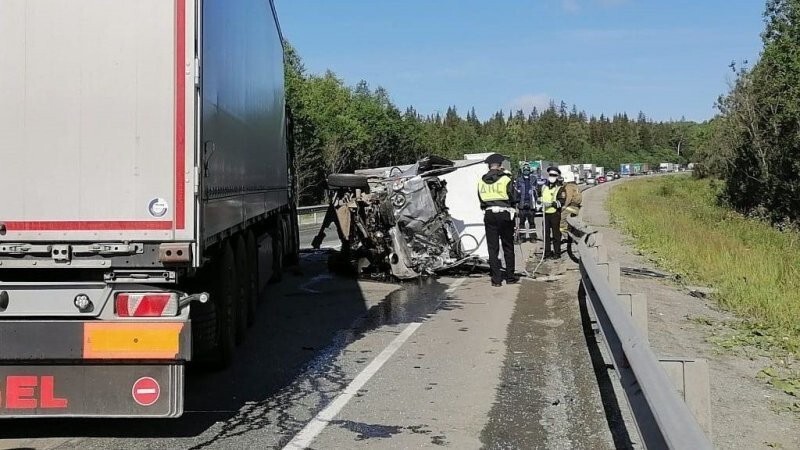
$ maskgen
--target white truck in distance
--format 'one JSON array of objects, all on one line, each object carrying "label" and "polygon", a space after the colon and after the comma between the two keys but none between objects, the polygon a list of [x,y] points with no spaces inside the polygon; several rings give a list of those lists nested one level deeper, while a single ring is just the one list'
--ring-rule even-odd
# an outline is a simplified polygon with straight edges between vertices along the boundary
[{"label": "white truck in distance", "polygon": [[590,184],[591,185],[596,184],[595,173],[596,169],[596,165],[592,164],[581,164],[581,171],[585,179],[586,184]]},{"label": "white truck in distance", "polygon": [[578,174],[574,171],[573,170],[573,166],[571,165],[559,165],[558,167],[561,172],[563,178],[564,174],[571,173],[575,176],[574,177],[576,184],[578,181]]},{"label": "white truck in distance", "polygon": [[679,165],[674,163],[660,163],[659,168],[659,172],[665,173],[668,172],[674,172],[678,171],[679,167]]},{"label": "white truck in distance", "polygon": [[298,248],[289,119],[285,106],[283,40],[272,2],[263,0],[141,0],[124,2],[15,0],[0,2],[0,155],[4,171],[0,179],[0,381],[22,387],[23,402],[0,402],[0,417],[177,417],[183,413],[184,364],[193,358],[217,367],[226,367],[254,319],[259,294],[267,281],[280,279],[283,264],[297,258]]}]

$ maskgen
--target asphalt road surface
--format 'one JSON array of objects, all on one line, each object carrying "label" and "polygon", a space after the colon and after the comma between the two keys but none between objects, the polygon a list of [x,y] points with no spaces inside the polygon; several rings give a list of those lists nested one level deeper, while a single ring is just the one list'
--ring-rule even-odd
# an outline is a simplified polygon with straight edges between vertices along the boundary
[{"label": "asphalt road surface", "polygon": [[[380,448],[600,449],[630,446],[630,442],[597,380],[590,343],[595,342],[577,303],[578,280],[575,264],[567,260],[543,265],[536,279],[525,279],[520,285],[492,288],[485,273],[462,274],[401,284],[349,279],[327,273],[325,252],[304,252],[300,268],[270,289],[260,308],[256,324],[239,350],[232,369],[216,373],[189,371],[184,417],[171,420],[71,420],[5,421],[0,428],[0,449],[221,449],[302,448],[325,449]],[[532,271],[539,255],[520,260]],[[524,244],[525,254],[533,252],[539,244]]]},{"label": "asphalt road surface", "polygon": [[[299,229],[300,233],[300,247],[303,249],[311,249],[311,242],[318,233],[321,225],[319,224],[311,224],[309,225],[301,225]],[[330,226],[325,231],[325,237],[321,245],[321,249],[330,248],[339,248],[341,244],[336,231],[335,226]]]}]

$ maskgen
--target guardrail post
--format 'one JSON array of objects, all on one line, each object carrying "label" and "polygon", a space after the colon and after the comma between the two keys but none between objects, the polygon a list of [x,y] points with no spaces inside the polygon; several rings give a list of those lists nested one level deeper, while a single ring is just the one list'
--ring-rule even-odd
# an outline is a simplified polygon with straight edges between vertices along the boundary
[{"label": "guardrail post", "polygon": [[597,262],[601,264],[604,264],[608,262],[608,256],[607,247],[603,246],[599,246],[595,247],[595,254]]},{"label": "guardrail post", "polygon": [[648,335],[649,329],[648,325],[647,306],[647,298],[645,294],[618,294],[619,299],[626,311],[629,311],[632,318],[635,324],[642,333],[645,338],[649,340]]},{"label": "guardrail post", "polygon": [[617,262],[609,262],[606,260],[605,262],[601,262],[599,266],[604,272],[608,281],[609,285],[614,293],[619,293],[621,288],[621,281],[620,264]]},{"label": "guardrail post", "polygon": [[707,437],[712,441],[712,427],[710,381],[709,370],[707,361],[703,359],[691,359],[665,358],[659,360],[666,373],[672,381]]}]

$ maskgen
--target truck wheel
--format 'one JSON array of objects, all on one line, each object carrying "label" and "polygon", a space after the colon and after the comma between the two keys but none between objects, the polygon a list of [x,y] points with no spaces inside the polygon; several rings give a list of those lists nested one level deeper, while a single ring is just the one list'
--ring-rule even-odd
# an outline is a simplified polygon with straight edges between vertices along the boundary
[{"label": "truck wheel", "polygon": [[212,364],[218,368],[225,368],[231,364],[236,345],[236,337],[237,319],[236,308],[240,293],[234,251],[229,242],[225,242],[219,258],[219,263],[216,267],[216,277],[211,298],[215,302],[217,331],[216,336],[216,348],[212,358]]},{"label": "truck wheel", "polygon": [[300,260],[299,252],[300,250],[299,233],[298,218],[296,209],[293,208],[290,212],[287,221],[289,240],[291,244],[287,252],[286,261],[288,265],[293,266],[299,264]]},{"label": "truck wheel", "polygon": [[240,235],[235,238],[235,258],[237,277],[238,292],[239,294],[236,300],[236,331],[235,329],[236,344],[241,344],[245,338],[249,320],[248,315],[248,304],[251,294],[250,265],[244,236]]},{"label": "truck wheel", "polygon": [[245,235],[246,260],[249,264],[248,271],[250,287],[250,294],[247,300],[247,325],[252,326],[255,322],[257,306],[259,295],[259,273],[257,247],[255,237],[252,231],[248,231]]},{"label": "truck wheel", "polygon": [[290,219],[287,215],[281,215],[281,225],[282,229],[284,246],[283,247],[283,253],[284,267],[293,265],[292,264],[291,256],[294,251],[294,239],[292,235]]},{"label": "truck wheel", "polygon": [[[216,349],[217,341],[216,307],[213,300],[204,304],[198,303],[190,305],[190,313],[192,337],[192,362],[202,365],[208,364]],[[206,281],[212,278],[216,271],[216,264],[212,263],[202,268],[197,278],[200,286],[197,290],[209,292],[213,292],[213,283]]]},{"label": "truck wheel", "polygon": [[284,248],[284,241],[281,223],[279,221],[271,232],[273,256],[273,273],[270,282],[275,283],[282,281],[285,255]]}]

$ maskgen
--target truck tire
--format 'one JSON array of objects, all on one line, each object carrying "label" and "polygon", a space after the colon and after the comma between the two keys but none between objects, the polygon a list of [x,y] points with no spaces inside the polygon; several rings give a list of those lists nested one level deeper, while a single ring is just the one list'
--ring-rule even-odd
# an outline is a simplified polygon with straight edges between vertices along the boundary
[{"label": "truck tire", "polygon": [[215,350],[211,358],[211,362],[214,367],[221,369],[230,366],[236,346],[237,303],[240,293],[234,252],[230,242],[225,242],[221,251],[216,269],[214,284],[211,299],[215,303],[216,315],[216,343]]},{"label": "truck tire", "polygon": [[272,283],[276,283],[282,281],[285,257],[283,232],[281,224],[281,221],[278,221],[275,226],[270,232],[272,238],[273,262],[273,272],[270,281]]},{"label": "truck tire", "polygon": [[354,174],[332,174],[327,177],[328,187],[332,189],[343,188],[352,188],[361,189],[368,193],[369,189],[368,179],[366,176]]},{"label": "truck tire", "polygon": [[[215,350],[217,339],[216,308],[213,300],[203,304],[199,303],[195,303],[190,306],[190,312],[192,339],[192,359],[193,363],[201,365],[209,364]],[[199,284],[198,291],[213,292],[212,283],[208,281],[212,278],[215,271],[215,264],[209,264],[201,270],[196,279]]]},{"label": "truck tire", "polygon": [[248,305],[251,294],[250,266],[244,235],[239,235],[234,239],[235,251],[234,250],[237,276],[237,284],[239,294],[236,300],[236,328],[235,330],[236,344],[240,344],[244,341],[246,334],[249,320],[248,315],[249,310]]},{"label": "truck tire", "polygon": [[255,237],[252,231],[246,231],[245,238],[246,257],[248,264],[248,271],[250,287],[250,295],[247,300],[247,325],[252,326],[255,322],[259,293],[259,273],[257,247]]},{"label": "truck tire", "polygon": [[281,223],[284,241],[283,254],[284,268],[292,265],[291,256],[294,250],[294,240],[292,231],[291,226],[291,220],[288,214],[281,215]]},{"label": "truck tire", "polygon": [[288,265],[293,266],[298,265],[300,261],[300,252],[299,231],[298,218],[296,209],[292,208],[287,221],[287,225],[289,229],[289,233],[291,245],[289,250],[287,252],[286,260]]}]

